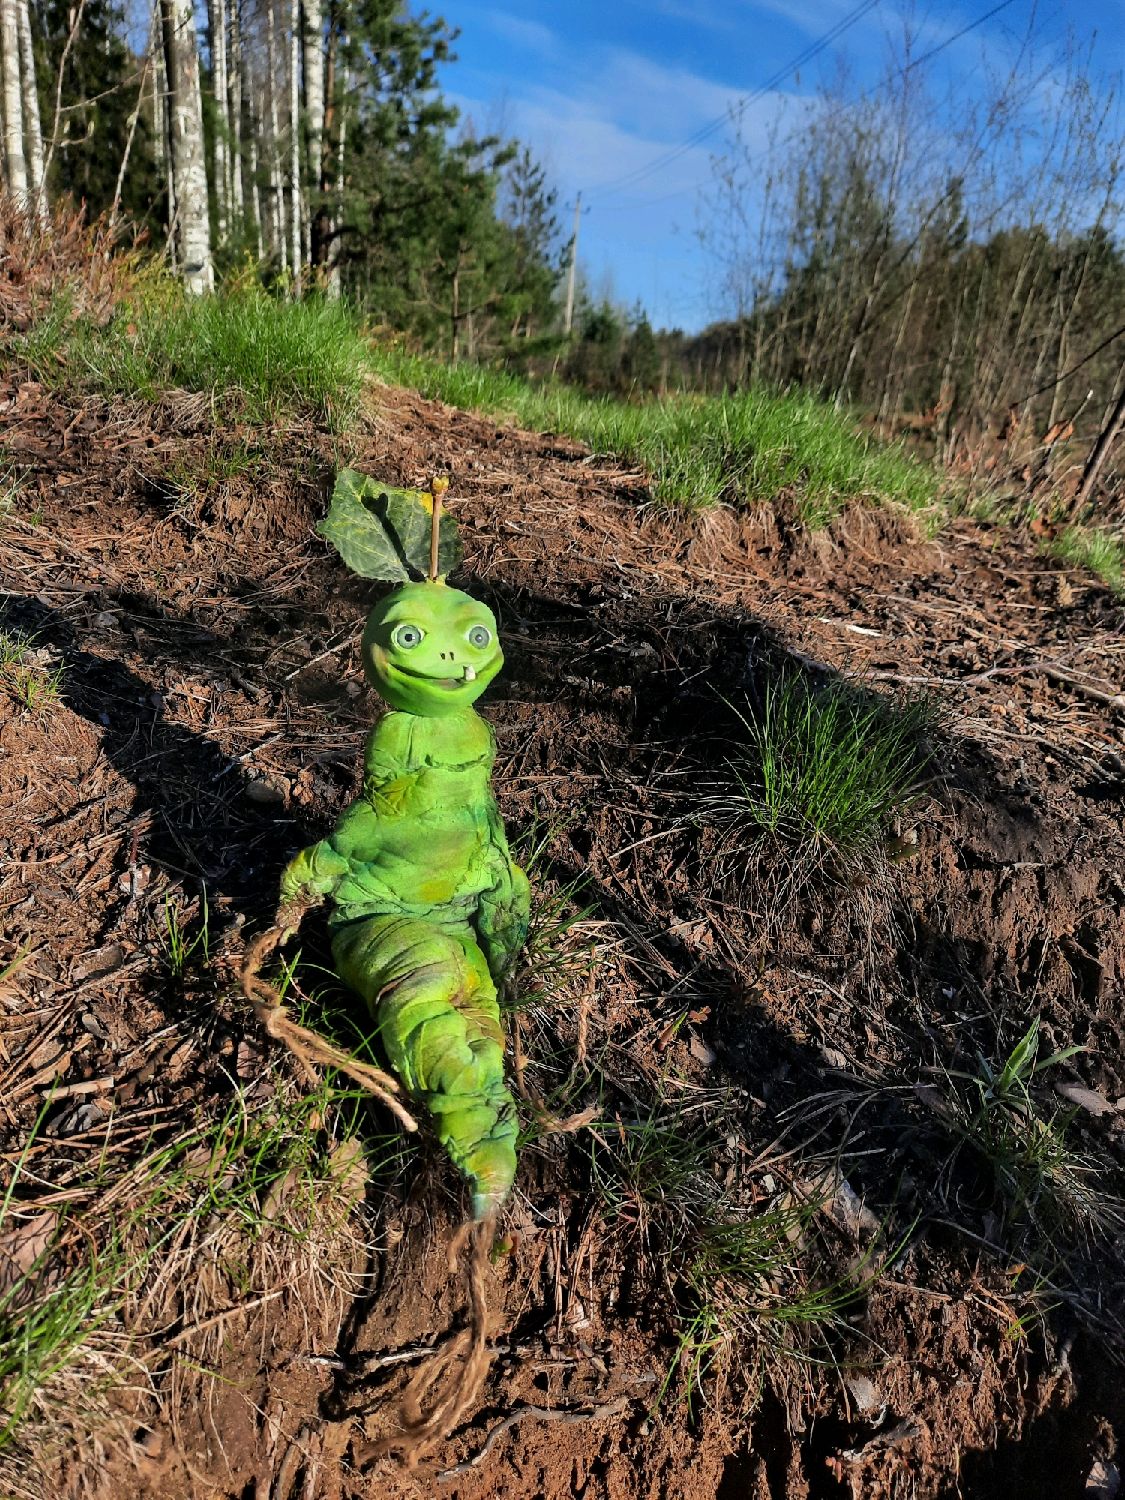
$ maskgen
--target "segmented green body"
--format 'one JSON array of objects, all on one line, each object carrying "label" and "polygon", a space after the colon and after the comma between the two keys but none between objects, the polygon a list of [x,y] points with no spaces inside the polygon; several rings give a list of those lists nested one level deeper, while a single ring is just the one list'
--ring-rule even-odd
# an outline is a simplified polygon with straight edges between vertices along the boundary
[{"label": "segmented green body", "polygon": [[474,1217],[481,1218],[501,1204],[515,1178],[517,1117],[504,1077],[504,1049],[496,987],[526,939],[529,907],[528,880],[511,859],[490,781],[495,752],[492,731],[470,705],[503,664],[491,613],[480,603],[438,582],[399,588],[373,612],[363,641],[367,675],[395,707],[380,720],[366,746],[362,795],[341,816],[332,835],[298,854],[282,875],[282,901],[331,898],[332,950],[339,974],[368,1004],[389,1062],[413,1099],[426,1104],[443,1145],[472,1188]]}]

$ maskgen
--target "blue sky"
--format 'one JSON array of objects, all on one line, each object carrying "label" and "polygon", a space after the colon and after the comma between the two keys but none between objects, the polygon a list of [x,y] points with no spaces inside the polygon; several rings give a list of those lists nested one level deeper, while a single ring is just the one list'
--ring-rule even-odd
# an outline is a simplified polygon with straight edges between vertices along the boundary
[{"label": "blue sky", "polygon": [[[741,112],[744,134],[761,141],[780,110],[796,120],[804,100],[842,64],[861,88],[874,82],[903,29],[904,0],[899,0],[694,0],[458,0],[437,10],[461,33],[455,45],[458,60],[443,73],[444,92],[481,131],[499,130],[528,142],[548,168],[568,228],[576,192],[584,195],[579,258],[594,290],[609,287],[619,303],[643,302],[654,324],[695,329],[725,313],[697,237],[702,189],[712,178],[712,154],[723,146],[729,112],[757,93]],[[1026,31],[1035,0],[1009,0],[1001,11],[958,40],[956,34],[992,10],[999,0],[939,4],[914,2],[909,11],[919,50],[943,48],[931,66],[941,78],[971,93],[990,66],[1001,66]],[[1108,65],[1125,63],[1125,0],[1048,0],[1035,10],[1036,48],[1047,59],[1071,30],[1082,43],[1090,41],[1096,16],[1098,52]],[[835,27],[844,28],[819,55],[782,79],[776,76]],[[721,122],[708,138],[679,149],[712,123]],[[678,153],[652,170],[652,164],[674,150]]]}]

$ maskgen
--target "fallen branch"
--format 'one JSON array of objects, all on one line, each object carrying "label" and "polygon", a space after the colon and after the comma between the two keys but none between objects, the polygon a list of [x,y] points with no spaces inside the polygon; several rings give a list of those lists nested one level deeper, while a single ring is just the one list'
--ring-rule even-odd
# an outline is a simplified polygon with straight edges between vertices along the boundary
[{"label": "fallen branch", "polygon": [[1042,676],[1114,711],[1125,714],[1125,692],[1107,692],[1084,683],[1062,670],[1047,663],[1038,662],[1017,666],[992,668],[985,671],[957,678],[942,677],[920,674],[902,674],[890,672],[877,672],[870,674],[874,680],[895,682],[903,685],[959,687],[980,685],[997,678],[1029,674]]},{"label": "fallen branch", "polygon": [[438,1473],[436,1479],[445,1480],[463,1476],[482,1464],[500,1437],[525,1418],[532,1417],[542,1421],[572,1424],[581,1422],[607,1420],[623,1414],[635,1398],[626,1396],[606,1404],[586,1409],[553,1409],[527,1405],[516,1408],[490,1431],[481,1449],[470,1459]]}]

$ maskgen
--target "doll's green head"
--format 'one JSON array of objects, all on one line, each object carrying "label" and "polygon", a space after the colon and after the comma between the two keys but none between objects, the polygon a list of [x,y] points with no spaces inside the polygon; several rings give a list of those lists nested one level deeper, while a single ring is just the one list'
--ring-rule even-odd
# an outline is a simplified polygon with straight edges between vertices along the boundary
[{"label": "doll's green head", "polygon": [[408,583],[393,591],[371,611],[362,641],[363,667],[370,682],[393,708],[427,717],[441,717],[470,708],[504,664],[494,616],[486,606],[470,596],[439,581]]}]

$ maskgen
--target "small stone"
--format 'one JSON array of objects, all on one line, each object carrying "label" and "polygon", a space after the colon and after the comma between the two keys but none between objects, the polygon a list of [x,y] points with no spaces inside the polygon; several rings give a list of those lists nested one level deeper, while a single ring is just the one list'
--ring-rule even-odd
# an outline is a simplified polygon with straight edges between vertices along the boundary
[{"label": "small stone", "polygon": [[698,1037],[692,1034],[689,1044],[689,1049],[692,1056],[706,1067],[710,1067],[715,1062],[715,1053]]},{"label": "small stone", "polygon": [[271,782],[260,780],[255,780],[248,783],[246,787],[246,795],[252,801],[261,805],[281,805],[286,801],[287,790]]},{"label": "small stone", "polygon": [[852,1400],[859,1411],[865,1414],[876,1410],[883,1404],[881,1393],[870,1379],[861,1375],[853,1375],[845,1378],[844,1383]]}]

